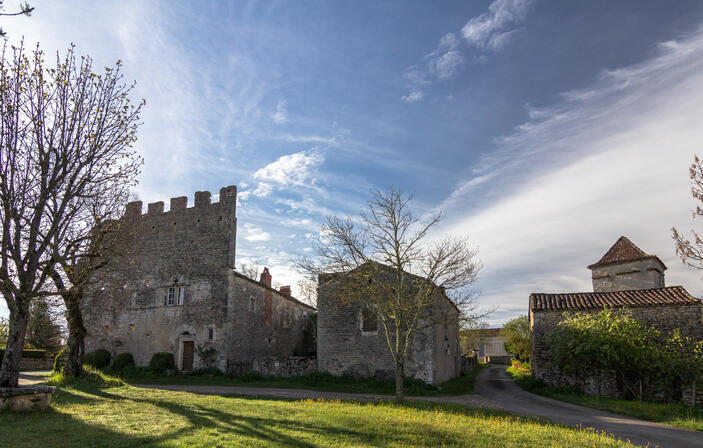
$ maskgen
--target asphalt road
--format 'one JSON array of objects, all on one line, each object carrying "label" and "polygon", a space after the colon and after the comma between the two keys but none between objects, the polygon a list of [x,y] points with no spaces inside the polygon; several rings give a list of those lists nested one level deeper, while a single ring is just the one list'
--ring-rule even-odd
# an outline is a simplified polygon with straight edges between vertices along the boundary
[{"label": "asphalt road", "polygon": [[579,426],[601,430],[640,446],[658,446],[662,448],[690,448],[703,447],[703,432],[687,430],[673,426],[660,424],[562,402],[526,392],[514,383],[506,374],[504,366],[491,366],[478,374],[475,394],[487,400],[489,406],[522,415],[543,417],[553,422],[571,426]]}]

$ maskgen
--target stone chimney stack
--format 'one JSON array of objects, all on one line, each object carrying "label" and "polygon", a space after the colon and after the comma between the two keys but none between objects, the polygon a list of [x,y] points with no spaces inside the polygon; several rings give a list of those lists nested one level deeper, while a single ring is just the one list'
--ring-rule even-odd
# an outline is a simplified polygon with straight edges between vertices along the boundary
[{"label": "stone chimney stack", "polygon": [[261,283],[270,288],[272,284],[272,277],[267,267],[264,267],[263,271],[260,276],[260,283]]},{"label": "stone chimney stack", "polygon": [[292,295],[291,291],[291,287],[288,285],[284,286],[279,287],[279,291],[283,294],[290,296]]}]

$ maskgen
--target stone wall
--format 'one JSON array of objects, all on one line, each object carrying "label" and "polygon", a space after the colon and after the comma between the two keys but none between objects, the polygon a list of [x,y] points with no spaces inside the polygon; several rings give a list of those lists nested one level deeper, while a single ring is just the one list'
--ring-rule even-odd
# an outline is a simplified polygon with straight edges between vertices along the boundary
[{"label": "stone wall", "polygon": [[[691,406],[693,401],[694,389],[687,389],[682,392],[682,402],[690,406]],[[695,407],[703,408],[703,390],[695,390]]]},{"label": "stone wall", "polygon": [[309,374],[317,370],[317,359],[314,357],[299,357],[295,356],[286,358],[273,358],[255,359],[252,363],[252,370],[264,376],[286,377],[295,376],[301,376]]},{"label": "stone wall", "polygon": [[[351,375],[357,377],[375,377],[381,379],[390,379],[394,377],[394,364],[383,328],[379,322],[377,331],[369,332],[362,331],[362,315],[363,307],[359,304],[342,304],[334,297],[333,286],[325,285],[318,289],[317,345],[318,369],[336,375]],[[405,369],[406,376],[417,378],[429,383],[436,384],[457,376],[460,370],[458,327],[456,320],[456,309],[453,305],[444,303],[448,299],[442,298],[441,306],[436,307],[436,313],[450,312],[450,325],[446,326],[439,324],[426,327],[417,332],[412,342]]]},{"label": "stone wall", "polygon": [[50,358],[44,359],[21,358],[19,367],[20,371],[32,371],[51,370],[53,369],[54,359]]},{"label": "stone wall", "polygon": [[592,280],[594,292],[624,291],[629,290],[657,288],[663,288],[665,283],[664,274],[665,267],[655,258],[648,258],[643,260],[592,267]]},{"label": "stone wall", "polygon": [[[565,318],[561,311],[530,311],[530,319],[533,355],[531,365],[533,375],[548,384],[556,387],[568,385],[573,386],[592,394],[597,394],[599,389],[602,395],[616,396],[617,392],[614,373],[603,372],[598,379],[583,376],[571,377],[562,374],[550,364],[549,347],[545,342],[543,338],[545,334],[553,330]],[[703,339],[703,307],[699,305],[684,305],[680,306],[663,306],[631,308],[630,310],[635,318],[667,334],[678,327],[684,336],[691,336]],[[581,312],[598,313],[601,309],[581,310]]]}]

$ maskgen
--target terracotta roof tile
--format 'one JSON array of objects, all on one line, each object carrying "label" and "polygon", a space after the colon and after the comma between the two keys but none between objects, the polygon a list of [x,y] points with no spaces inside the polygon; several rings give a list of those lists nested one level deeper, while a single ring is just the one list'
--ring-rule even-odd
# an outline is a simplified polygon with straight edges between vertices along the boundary
[{"label": "terracotta roof tile", "polygon": [[589,269],[599,266],[640,260],[651,258],[658,260],[666,270],[666,268],[656,256],[645,253],[630,240],[626,236],[621,236],[599,261],[588,266]]},{"label": "terracotta roof tile", "polygon": [[536,293],[530,294],[530,311],[545,311],[549,310],[558,311],[590,309],[608,307],[637,307],[679,305],[700,304],[702,301],[692,296],[681,286],[674,286],[670,287],[627,291],[603,292],[565,293],[554,294]]}]

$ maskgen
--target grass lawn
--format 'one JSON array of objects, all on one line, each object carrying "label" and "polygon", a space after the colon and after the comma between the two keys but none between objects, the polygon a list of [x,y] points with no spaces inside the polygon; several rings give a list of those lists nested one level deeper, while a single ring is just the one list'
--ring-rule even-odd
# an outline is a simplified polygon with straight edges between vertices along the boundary
[{"label": "grass lawn", "polygon": [[545,396],[562,401],[651,421],[665,423],[693,430],[703,431],[703,411],[678,403],[664,403],[642,402],[635,400],[621,400],[589,395],[569,390],[553,388],[536,379],[529,373],[511,366],[506,372],[524,389]]},{"label": "grass lawn", "polygon": [[184,447],[198,446],[295,447],[425,447],[625,447],[632,446],[599,433],[562,427],[535,420],[511,416],[507,414],[452,405],[440,405],[428,403],[400,405],[388,403],[362,403],[327,401],[264,399],[218,396],[203,396],[182,392],[142,389],[121,385],[119,381],[101,379],[93,373],[94,385],[86,381],[70,384],[60,382],[51,407],[47,412],[0,413],[0,447],[139,447],[143,446]]},{"label": "grass lawn", "polygon": [[[288,388],[341,392],[382,394],[393,395],[395,391],[395,385],[393,381],[385,381],[373,379],[354,379],[350,377],[339,377],[317,372],[304,376],[283,378],[277,377],[258,377],[251,375],[245,375],[239,378],[234,378],[221,375],[196,375],[178,374],[174,376],[168,376],[151,373],[144,369],[133,369],[124,371],[127,373],[109,372],[129,383],[138,384],[181,384]],[[477,368],[465,375],[453,379],[438,386],[428,385],[419,380],[406,380],[406,396],[445,396],[462,395],[474,392],[475,379],[478,372],[486,366],[480,363]]]}]

